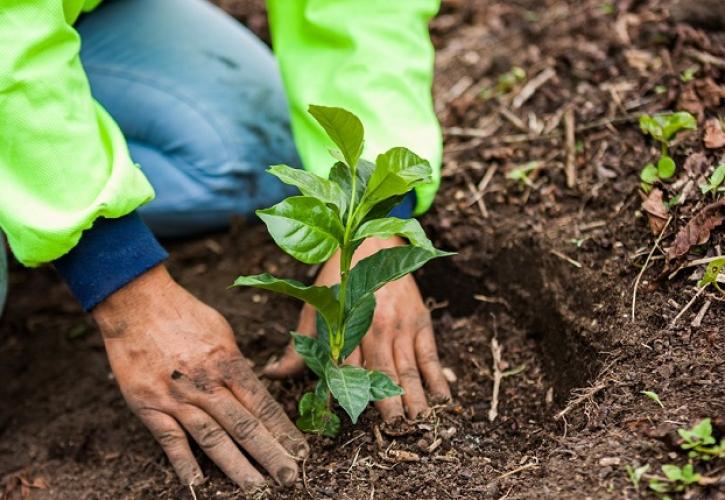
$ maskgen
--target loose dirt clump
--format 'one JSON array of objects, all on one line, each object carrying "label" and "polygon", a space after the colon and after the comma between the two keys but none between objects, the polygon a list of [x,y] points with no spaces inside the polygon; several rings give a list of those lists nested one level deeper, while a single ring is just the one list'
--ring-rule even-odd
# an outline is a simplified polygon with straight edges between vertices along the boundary
[{"label": "loose dirt clump", "polygon": [[[446,1],[431,25],[437,50],[435,103],[446,137],[442,187],[435,206],[422,220],[437,247],[457,251],[458,256],[430,264],[416,275],[433,313],[442,361],[452,382],[454,402],[436,407],[428,419],[385,426],[370,408],[356,427],[345,422],[339,439],[311,438],[313,453],[303,465],[305,479],[289,490],[269,490],[268,498],[634,498],[647,494],[646,478],[635,491],[624,467],[648,464],[653,475],[666,463],[686,464],[675,430],[711,416],[718,439],[725,429],[724,301],[721,295],[708,289],[672,324],[696,290],[705,266],[696,263],[720,255],[725,247],[723,226],[710,221],[709,238],[671,253],[688,222],[724,213],[698,188],[722,159],[724,150],[704,141],[705,121],[724,118],[725,31],[687,11],[687,2],[645,1]],[[30,271],[14,267],[9,304],[0,329],[0,473],[3,489],[13,498],[28,490],[34,498],[191,498],[191,491],[179,485],[160,449],[126,407],[111,377],[99,336],[50,269]],[[229,233],[170,244],[172,273],[186,287],[224,314],[236,330],[241,349],[260,366],[286,345],[299,305],[265,293],[225,289],[237,274],[280,271],[309,282],[314,276],[274,247],[260,227],[237,223]],[[639,170],[658,155],[657,146],[637,128],[639,114],[685,110],[697,117],[699,130],[678,135],[671,151],[678,168],[672,181],[659,186],[665,202],[680,194],[655,227],[639,192]],[[230,498],[240,494],[201,453],[196,453],[210,479],[195,492],[199,498]],[[689,498],[716,498],[725,494],[722,461],[696,465],[711,484],[688,488]],[[292,416],[299,396],[314,383],[308,378],[268,384]],[[222,2],[265,37],[262,7],[252,2]],[[502,372],[495,420],[490,419],[495,372]],[[634,282],[649,259],[639,283],[634,318],[631,313]],[[640,392],[656,391],[664,408]],[[495,344],[500,345],[500,361],[494,365]]]}]

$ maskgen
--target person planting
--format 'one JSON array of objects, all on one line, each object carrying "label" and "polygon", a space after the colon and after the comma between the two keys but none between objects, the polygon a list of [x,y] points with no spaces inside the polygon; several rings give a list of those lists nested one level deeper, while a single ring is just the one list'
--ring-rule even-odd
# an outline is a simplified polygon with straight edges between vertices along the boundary
[{"label": "person planting", "polygon": [[[288,196],[288,187],[261,173],[269,165],[283,163],[328,177],[324,131],[305,111],[309,103],[322,102],[352,110],[368,125],[366,153],[373,156],[402,145],[430,160],[433,171],[392,212],[401,220],[423,212],[431,205],[439,178],[441,139],[430,96],[433,53],[426,26],[438,7],[438,1],[384,2],[380,0],[269,0],[271,36],[278,58],[276,63],[262,43],[216,8],[200,0],[5,0],[0,8],[0,210],[0,225],[17,260],[31,267],[51,262],[100,327],[112,370],[128,405],[156,437],[184,484],[197,484],[203,476],[187,440],[187,433],[234,482],[248,489],[263,483],[264,478],[245,456],[242,449],[281,484],[290,484],[299,476],[296,460],[310,453],[303,436],[258,380],[238,348],[227,320],[176,283],[163,266],[167,255],[155,237],[190,235],[225,227],[232,213],[246,215]],[[376,402],[384,418],[414,417],[427,409],[424,383],[434,396],[450,396],[439,362],[429,315],[413,278],[406,276],[376,291],[378,303],[370,332],[346,360],[386,375],[405,392]],[[344,261],[357,262],[381,250],[403,245],[401,238],[366,238]],[[280,379],[301,371],[305,362],[290,348],[279,361],[264,368],[265,375]],[[340,281],[340,253],[332,250],[315,283],[329,286]],[[309,336],[315,332],[315,309],[304,306],[296,331]]]}]

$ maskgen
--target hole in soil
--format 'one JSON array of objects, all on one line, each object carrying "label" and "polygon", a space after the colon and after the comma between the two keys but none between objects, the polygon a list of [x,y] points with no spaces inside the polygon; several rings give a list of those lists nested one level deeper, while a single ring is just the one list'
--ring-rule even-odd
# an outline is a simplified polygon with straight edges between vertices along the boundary
[{"label": "hole in soil", "polygon": [[[466,318],[486,324],[477,326],[490,330],[489,314],[509,316],[517,328],[526,332],[525,337],[535,340],[535,355],[540,361],[546,375],[554,389],[554,397],[557,404],[562,405],[569,399],[571,390],[588,385],[601,365],[597,350],[594,346],[596,337],[593,306],[595,302],[588,275],[578,268],[573,272],[570,264],[552,256],[544,244],[529,238],[505,245],[494,257],[481,257],[477,263],[470,259],[464,262],[461,256],[433,261],[416,275],[424,296],[434,298],[437,302],[448,301],[448,306],[433,313],[437,319],[446,312],[455,318]],[[474,294],[480,294],[505,301],[506,305],[484,302],[474,299]],[[499,337],[506,333],[499,330]]]}]

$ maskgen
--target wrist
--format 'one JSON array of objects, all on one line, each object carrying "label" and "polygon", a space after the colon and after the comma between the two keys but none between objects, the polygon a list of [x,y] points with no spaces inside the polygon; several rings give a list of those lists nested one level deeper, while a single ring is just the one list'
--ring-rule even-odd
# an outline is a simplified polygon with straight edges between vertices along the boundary
[{"label": "wrist", "polygon": [[142,323],[148,315],[145,311],[158,311],[158,303],[163,301],[169,290],[177,285],[162,263],[141,274],[105,298],[92,309],[91,314],[105,337],[113,336],[117,337],[129,329],[130,323]]}]

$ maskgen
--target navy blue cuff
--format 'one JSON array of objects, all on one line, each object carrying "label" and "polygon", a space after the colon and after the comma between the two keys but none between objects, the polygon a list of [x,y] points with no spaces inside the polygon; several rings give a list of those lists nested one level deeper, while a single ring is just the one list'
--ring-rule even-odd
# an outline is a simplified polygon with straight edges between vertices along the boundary
[{"label": "navy blue cuff", "polygon": [[166,259],[168,255],[136,212],[117,219],[98,218],[92,228],[84,232],[78,244],[68,253],[54,262],[55,267],[86,311],[91,309],[108,296],[143,273]]},{"label": "navy blue cuff", "polygon": [[404,219],[408,219],[412,217],[415,207],[417,199],[416,195],[414,190],[406,194],[405,198],[397,205],[392,209],[389,215],[393,217]]}]

